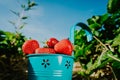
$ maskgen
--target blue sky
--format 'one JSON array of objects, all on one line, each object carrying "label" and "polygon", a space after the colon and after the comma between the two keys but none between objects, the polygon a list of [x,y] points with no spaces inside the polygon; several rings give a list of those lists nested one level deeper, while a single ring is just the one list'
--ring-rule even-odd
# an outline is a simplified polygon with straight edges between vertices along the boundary
[{"label": "blue sky", "polygon": [[[35,7],[33,7],[35,8],[27,13],[26,13],[29,17],[27,21],[26,20],[27,24],[21,31],[23,34],[24,35],[29,38],[30,37],[39,41],[44,41],[50,38],[51,37],[55,37],[60,40],[60,39],[67,38],[69,37],[70,31],[70,27],[74,25],[78,22],[82,22],[87,23],[87,19],[93,16],[94,15],[101,15],[105,13],[107,8],[106,8],[108,0],[32,0],[34,1],[39,5]],[[26,3],[27,0],[0,0],[0,11],[1,9],[0,16],[0,28],[1,30],[14,32],[15,31],[14,26],[13,26],[7,21],[11,20],[16,21],[17,19],[17,18],[14,14],[10,12],[10,10],[19,11],[17,12],[21,11],[20,4],[18,3]]]}]

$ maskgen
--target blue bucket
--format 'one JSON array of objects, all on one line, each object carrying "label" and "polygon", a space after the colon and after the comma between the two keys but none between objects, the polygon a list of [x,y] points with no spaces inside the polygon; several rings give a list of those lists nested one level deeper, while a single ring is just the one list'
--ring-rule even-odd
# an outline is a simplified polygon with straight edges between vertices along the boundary
[{"label": "blue bucket", "polygon": [[[61,54],[46,54],[48,53],[44,54],[46,53],[40,54],[31,54],[27,56],[28,58],[28,80],[72,80],[72,74],[74,59],[74,53],[73,51],[72,56]],[[87,36],[87,39],[90,40],[91,40],[91,33],[88,29],[88,27],[86,27],[86,25],[82,23],[80,23],[76,24],[77,25],[71,27],[70,33],[70,37],[69,38],[72,44],[74,44],[74,32],[77,26],[78,26],[82,28],[86,28],[84,29]]]},{"label": "blue bucket", "polygon": [[28,80],[71,80],[72,78],[72,72],[73,64],[74,60],[72,56],[70,56],[59,54],[31,54],[29,55],[28,56]]}]

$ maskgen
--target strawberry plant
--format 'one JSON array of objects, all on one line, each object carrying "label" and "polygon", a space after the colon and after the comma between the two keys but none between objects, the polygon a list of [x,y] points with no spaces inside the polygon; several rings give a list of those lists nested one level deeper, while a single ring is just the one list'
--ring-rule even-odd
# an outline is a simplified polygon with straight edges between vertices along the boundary
[{"label": "strawberry plant", "polygon": [[[84,24],[85,26],[83,26],[84,28],[75,31],[75,60],[80,62],[81,70],[77,72],[77,74],[89,80],[90,79],[103,79],[107,78],[107,80],[118,80],[120,79],[119,75],[120,69],[120,7],[118,7],[120,3],[120,1],[118,0],[109,0],[107,7],[107,10],[108,12],[102,15],[94,16],[91,18],[87,19],[88,25]],[[88,26],[90,31],[91,29],[93,39],[92,40],[88,42],[87,39],[86,34],[84,30],[86,30],[86,27],[87,26]]]}]

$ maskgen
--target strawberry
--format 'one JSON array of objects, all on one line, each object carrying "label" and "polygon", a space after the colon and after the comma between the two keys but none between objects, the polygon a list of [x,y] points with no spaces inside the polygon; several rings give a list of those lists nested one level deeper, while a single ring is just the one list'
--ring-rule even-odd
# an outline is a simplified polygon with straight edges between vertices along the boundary
[{"label": "strawberry", "polygon": [[73,47],[71,42],[67,39],[63,39],[57,43],[54,47],[54,50],[58,53],[69,55],[71,55],[73,50]]},{"label": "strawberry", "polygon": [[35,49],[39,48],[39,44],[37,40],[28,40],[24,42],[22,46],[22,52],[23,50],[24,54],[28,55],[26,54],[30,54],[35,53]]},{"label": "strawberry", "polygon": [[54,48],[54,45],[59,42],[57,39],[52,37],[53,38],[51,38],[45,43],[49,46],[47,47]]},{"label": "strawberry", "polygon": [[55,53],[55,50],[52,48],[37,48],[35,51],[35,53]]}]

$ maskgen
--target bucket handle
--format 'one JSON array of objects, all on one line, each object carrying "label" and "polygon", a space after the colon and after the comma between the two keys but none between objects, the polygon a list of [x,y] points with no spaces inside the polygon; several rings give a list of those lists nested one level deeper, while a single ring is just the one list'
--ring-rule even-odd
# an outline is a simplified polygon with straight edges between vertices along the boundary
[{"label": "bucket handle", "polygon": [[[77,26],[78,28],[78,26],[84,30],[87,37],[87,41],[90,42],[93,38],[92,33],[90,29],[85,23],[80,22],[71,27],[70,32],[70,38],[69,38],[72,44],[74,45],[75,40],[74,35],[74,33],[76,29]],[[74,52],[73,50],[72,55],[74,58]]]}]

